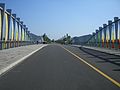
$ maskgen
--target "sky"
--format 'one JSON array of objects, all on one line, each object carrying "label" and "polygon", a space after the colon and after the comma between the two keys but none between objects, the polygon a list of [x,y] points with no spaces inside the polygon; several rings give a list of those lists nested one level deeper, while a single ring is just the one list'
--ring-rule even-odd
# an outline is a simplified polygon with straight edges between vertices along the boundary
[{"label": "sky", "polygon": [[6,5],[6,9],[12,9],[12,13],[18,14],[17,15],[18,18],[19,16],[24,23],[29,28],[30,32],[31,32],[39,36],[44,34],[45,33],[52,39],[58,39],[65,35],[67,32],[70,36],[74,37],[75,36],[80,36],[89,34],[93,33],[97,29],[105,23],[107,24],[108,20],[113,20],[114,17],[119,17],[120,19],[120,0],[0,0],[0,3],[5,3]]}]

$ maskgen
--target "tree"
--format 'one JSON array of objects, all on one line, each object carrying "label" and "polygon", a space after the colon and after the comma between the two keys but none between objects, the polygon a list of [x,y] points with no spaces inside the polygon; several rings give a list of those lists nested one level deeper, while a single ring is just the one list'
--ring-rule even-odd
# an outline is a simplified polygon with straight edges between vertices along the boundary
[{"label": "tree", "polygon": [[49,38],[48,37],[45,32],[43,35],[43,40],[48,43],[51,43],[51,39]]},{"label": "tree", "polygon": [[51,42],[55,42],[54,38],[53,40],[52,38]]},{"label": "tree", "polygon": [[68,34],[64,35],[61,39],[56,40],[57,43],[66,44],[71,44],[71,36],[70,36]]}]

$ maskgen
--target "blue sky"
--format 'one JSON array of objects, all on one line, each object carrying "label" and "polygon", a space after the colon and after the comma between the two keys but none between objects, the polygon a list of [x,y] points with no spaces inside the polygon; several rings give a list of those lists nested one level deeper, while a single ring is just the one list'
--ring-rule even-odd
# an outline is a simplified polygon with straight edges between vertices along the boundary
[{"label": "blue sky", "polygon": [[112,19],[116,16],[120,18],[120,0],[0,0],[1,3],[5,3],[6,4],[6,8],[9,8],[13,10],[12,13],[16,13],[18,17],[20,17],[22,21],[26,24],[31,32],[38,35],[41,35],[45,33],[52,39],[56,39],[60,38],[67,33],[73,37],[76,36],[80,36],[92,33],[93,32],[109,20],[114,20]]}]

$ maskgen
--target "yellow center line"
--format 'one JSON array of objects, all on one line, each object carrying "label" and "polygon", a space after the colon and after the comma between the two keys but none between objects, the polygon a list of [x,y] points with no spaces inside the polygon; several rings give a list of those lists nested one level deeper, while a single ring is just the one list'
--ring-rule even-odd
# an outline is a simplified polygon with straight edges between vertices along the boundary
[{"label": "yellow center line", "polygon": [[120,87],[120,83],[113,79],[109,76],[94,66],[87,62],[83,59],[78,56],[69,50],[65,48],[62,46],[61,45],[62,48],[77,58],[81,61],[86,64],[100,74],[106,78],[114,84],[119,87]]}]

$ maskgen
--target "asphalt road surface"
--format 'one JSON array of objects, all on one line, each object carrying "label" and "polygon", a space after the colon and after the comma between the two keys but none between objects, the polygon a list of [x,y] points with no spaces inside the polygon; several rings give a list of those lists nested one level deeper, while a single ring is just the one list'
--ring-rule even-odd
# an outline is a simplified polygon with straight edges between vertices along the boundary
[{"label": "asphalt road surface", "polygon": [[[120,85],[120,57],[103,53],[96,51],[88,49],[69,46],[52,45],[48,45],[34,54],[18,65],[4,74],[0,76],[0,90],[120,90],[119,83]],[[89,64],[93,66],[94,67],[89,66]],[[104,73],[99,73],[102,72]]]}]

